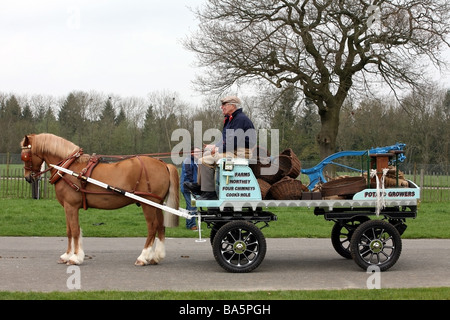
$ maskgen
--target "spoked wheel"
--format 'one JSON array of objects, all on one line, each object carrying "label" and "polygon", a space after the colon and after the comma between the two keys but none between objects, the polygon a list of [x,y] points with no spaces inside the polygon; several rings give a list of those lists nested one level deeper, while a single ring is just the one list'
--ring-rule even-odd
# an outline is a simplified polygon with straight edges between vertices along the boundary
[{"label": "spoked wheel", "polygon": [[331,239],[333,247],[336,251],[339,254],[343,257],[348,259],[352,259],[350,248],[350,242],[354,232],[360,224],[369,220],[369,218],[364,216],[359,217],[355,217],[349,220],[343,221],[339,221],[335,223],[332,229],[331,235]]},{"label": "spoked wheel", "polygon": [[217,232],[224,224],[225,223],[217,223],[212,226],[210,233],[210,244],[213,245],[215,236],[216,236]]},{"label": "spoked wheel", "polygon": [[216,260],[221,267],[230,272],[239,273],[249,272],[258,267],[265,257],[266,249],[266,243],[265,238],[261,230],[252,223],[244,221],[232,221],[227,223],[218,230],[213,241],[213,253]]},{"label": "spoked wheel", "polygon": [[371,220],[361,224],[355,231],[352,237],[350,246],[351,250],[351,254],[354,260],[362,269],[366,270],[370,266],[378,266],[381,272],[387,270],[396,263],[400,256],[402,248],[401,236],[395,227],[391,224],[385,221],[379,220]]}]

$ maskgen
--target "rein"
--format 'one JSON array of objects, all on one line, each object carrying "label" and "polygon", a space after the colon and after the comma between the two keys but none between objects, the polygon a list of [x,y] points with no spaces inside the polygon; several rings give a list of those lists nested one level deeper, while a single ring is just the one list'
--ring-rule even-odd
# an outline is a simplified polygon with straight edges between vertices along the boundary
[{"label": "rein", "polygon": [[146,156],[155,158],[160,159],[170,158],[174,155],[181,156],[186,156],[194,154],[194,152],[190,151],[186,152],[181,152],[177,153],[171,152],[151,153],[140,154],[136,155],[99,155],[99,157],[104,158],[110,158],[114,159],[123,160],[133,157],[138,156]]}]

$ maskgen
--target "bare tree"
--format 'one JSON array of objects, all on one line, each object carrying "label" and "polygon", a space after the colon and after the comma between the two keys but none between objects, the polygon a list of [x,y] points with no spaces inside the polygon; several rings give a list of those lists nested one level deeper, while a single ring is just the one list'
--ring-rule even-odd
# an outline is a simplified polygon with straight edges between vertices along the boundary
[{"label": "bare tree", "polygon": [[416,154],[413,159],[424,164],[428,164],[432,163],[439,164],[447,164],[449,158],[450,130],[448,124],[448,113],[445,112],[444,105],[446,91],[441,88],[435,83],[431,83],[414,91],[403,100],[403,105],[411,115],[409,118],[409,126],[414,129],[408,132],[408,139],[411,140],[409,149]]},{"label": "bare tree", "polygon": [[206,91],[224,91],[233,85],[240,84],[256,79],[268,82],[280,88],[292,84],[300,88],[305,96],[317,106],[321,121],[321,129],[317,136],[321,158],[335,152],[340,110],[351,89],[369,89],[374,75],[380,77],[395,91],[405,86],[414,86],[424,78],[425,62],[430,62],[438,68],[446,64],[438,53],[450,44],[447,39],[450,31],[450,3],[446,0],[380,0],[245,0],[206,0],[205,6],[194,10],[200,22],[198,32],[185,40],[184,44],[187,49],[197,54],[199,66],[205,67],[205,72],[196,80],[199,87]]},{"label": "bare tree", "polygon": [[171,149],[172,151],[173,143],[171,140],[171,135],[173,131],[179,127],[178,119],[179,116],[184,114],[184,110],[186,109],[186,103],[179,101],[179,97],[176,92],[164,91],[157,92],[153,92],[148,95],[148,99],[150,103],[153,107],[153,111],[156,117],[158,118],[161,132],[161,137],[164,137],[170,151]]}]

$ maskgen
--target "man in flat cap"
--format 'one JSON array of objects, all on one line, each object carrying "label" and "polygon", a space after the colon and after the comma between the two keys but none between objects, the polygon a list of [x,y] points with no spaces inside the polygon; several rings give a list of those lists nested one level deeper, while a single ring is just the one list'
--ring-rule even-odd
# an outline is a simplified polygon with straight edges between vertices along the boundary
[{"label": "man in flat cap", "polygon": [[256,143],[256,132],[252,122],[243,112],[241,106],[241,100],[235,96],[229,96],[221,99],[221,109],[224,116],[224,122],[221,141],[214,145],[205,145],[205,153],[203,157],[199,159],[198,185],[192,184],[184,185],[189,189],[194,192],[202,191],[198,200],[212,200],[217,199],[214,177],[215,175],[215,168],[218,160],[225,157],[230,157],[251,158],[252,154],[251,150],[253,149]]}]

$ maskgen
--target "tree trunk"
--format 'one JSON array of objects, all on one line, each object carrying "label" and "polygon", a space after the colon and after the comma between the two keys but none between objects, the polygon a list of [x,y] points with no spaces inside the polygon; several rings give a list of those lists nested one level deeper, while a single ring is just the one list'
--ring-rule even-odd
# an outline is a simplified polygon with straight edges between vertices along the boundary
[{"label": "tree trunk", "polygon": [[323,159],[332,154],[336,152],[336,140],[338,132],[339,126],[339,116],[340,106],[336,105],[332,105],[325,108],[319,109],[319,113],[321,121],[321,127],[320,131],[317,136],[317,141],[319,146],[320,158]]}]

